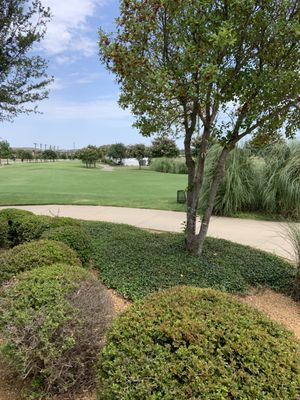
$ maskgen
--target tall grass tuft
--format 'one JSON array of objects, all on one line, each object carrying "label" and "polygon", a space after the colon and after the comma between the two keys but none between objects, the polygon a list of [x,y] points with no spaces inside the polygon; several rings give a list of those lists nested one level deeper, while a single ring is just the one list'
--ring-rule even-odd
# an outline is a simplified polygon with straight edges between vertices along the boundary
[{"label": "tall grass tuft", "polygon": [[295,279],[293,291],[293,296],[296,301],[300,301],[300,225],[294,224],[294,223],[288,225],[287,232],[288,238],[290,242],[292,245],[294,251],[296,263],[296,270],[297,268]]},{"label": "tall grass tuft", "polygon": [[265,158],[266,164],[263,174],[261,184],[262,207],[265,212],[269,214],[279,214],[285,217],[296,219],[300,219],[300,142],[293,141],[289,145],[285,143],[276,144],[270,152]]},{"label": "tall grass tuft", "polygon": [[[227,160],[225,175],[220,184],[215,203],[213,212],[217,215],[231,216],[241,211],[249,211],[252,207],[254,200],[255,186],[257,170],[251,157],[249,150],[241,148],[235,148],[230,154]],[[208,199],[208,195],[213,176],[215,172],[216,164],[219,155],[221,151],[221,147],[218,145],[214,145],[209,151],[207,156],[205,176],[200,198],[200,209],[206,207]]]},{"label": "tall grass tuft", "polygon": [[154,171],[159,172],[178,174],[187,174],[187,168],[184,159],[176,158],[169,158],[165,157],[161,158],[153,158],[150,167],[150,169]]}]

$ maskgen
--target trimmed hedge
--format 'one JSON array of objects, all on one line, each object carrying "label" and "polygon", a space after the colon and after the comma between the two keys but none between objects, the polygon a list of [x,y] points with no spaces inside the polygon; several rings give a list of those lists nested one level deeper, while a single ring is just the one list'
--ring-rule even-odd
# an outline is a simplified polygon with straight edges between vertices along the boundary
[{"label": "trimmed hedge", "polygon": [[30,270],[37,267],[45,266],[49,266],[56,263],[65,263],[74,266],[81,266],[81,263],[75,251],[63,243],[50,240],[39,240],[19,245],[9,250],[0,256],[0,283],[8,280],[17,274],[24,271]]},{"label": "trimmed hedge", "polygon": [[35,215],[32,212],[25,210],[11,208],[8,208],[0,210],[0,247],[11,247],[13,244],[13,231],[15,223],[21,218],[27,216],[31,216]]},{"label": "trimmed hedge", "polygon": [[1,230],[8,235],[6,238],[0,238],[0,245],[4,246],[7,245],[12,247],[25,242],[38,239],[41,237],[42,233],[49,229],[67,225],[80,226],[80,221],[71,218],[61,217],[54,217],[38,215],[35,215],[31,212],[25,210],[13,209],[4,209],[0,211],[0,225],[7,227]]},{"label": "trimmed hedge", "polygon": [[211,290],[206,290],[190,287],[178,287],[147,297],[144,301],[135,303],[115,321],[107,339],[107,343],[101,355],[98,367],[99,390],[98,399],[103,400],[127,399],[134,400],[178,399],[182,400],[201,399],[209,400],[240,399],[297,400],[300,396],[300,357],[299,344],[288,332],[253,309],[240,303],[227,295]]},{"label": "trimmed hedge", "polygon": [[34,215],[32,212],[26,210],[11,208],[5,208],[0,210],[0,218],[4,218],[11,222],[12,222],[17,218],[25,216]]},{"label": "trimmed hedge", "polygon": [[10,244],[8,238],[9,231],[9,227],[8,223],[6,219],[2,217],[0,217],[0,248],[5,248],[9,247]]},{"label": "trimmed hedge", "polygon": [[64,243],[74,250],[75,250],[83,264],[83,265],[87,265],[90,260],[92,251],[91,242],[91,238],[87,231],[83,227],[79,226],[60,226],[62,227],[54,228],[48,230],[42,234],[42,238],[47,239],[59,241]]},{"label": "trimmed hedge", "polygon": [[22,217],[15,221],[11,231],[12,241],[13,245],[16,245],[33,240],[39,239],[44,232],[49,229],[68,225],[77,226],[81,225],[79,221],[70,218],[60,217],[54,217],[38,215],[34,215],[30,216],[26,216]]},{"label": "trimmed hedge", "polygon": [[42,398],[45,394],[49,395],[63,392],[94,382],[94,364],[100,349],[102,345],[107,326],[112,316],[112,306],[111,299],[105,287],[91,274],[81,268],[68,265],[54,265],[50,268],[46,267],[37,268],[19,275],[13,285],[3,290],[3,294],[0,300],[0,322],[1,330],[5,340],[2,350],[7,359],[22,377],[29,379],[32,383],[30,398]]}]

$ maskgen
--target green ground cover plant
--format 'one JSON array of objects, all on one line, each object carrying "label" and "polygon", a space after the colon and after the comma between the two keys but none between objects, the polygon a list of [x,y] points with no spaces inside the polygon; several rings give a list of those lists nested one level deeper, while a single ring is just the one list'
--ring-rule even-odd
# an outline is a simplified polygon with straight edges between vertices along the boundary
[{"label": "green ground cover plant", "polygon": [[50,266],[53,264],[60,263],[67,264],[71,266],[81,266],[81,262],[76,252],[65,244],[57,241],[49,240],[38,240],[16,246],[0,255],[0,283],[7,281],[18,274],[18,273],[30,270],[34,268],[45,266]]},{"label": "green ground cover plant", "polygon": [[64,392],[94,383],[94,365],[98,353],[102,345],[106,330],[112,315],[112,305],[110,297],[105,287],[98,281],[96,277],[80,267],[57,264],[50,267],[41,267],[19,274],[15,282],[4,290],[0,299],[0,326],[5,342],[1,350],[13,367],[22,377],[31,380],[32,386],[29,392],[31,399],[36,398],[41,399],[46,394],[53,399],[52,394]]},{"label": "green ground cover plant", "polygon": [[100,357],[98,371],[99,388],[98,400],[108,400],[123,399],[129,400],[170,399],[191,400],[258,399],[279,400],[286,399],[297,400],[300,395],[300,360],[299,343],[284,329],[253,309],[220,292],[184,286],[174,288],[149,296],[142,301],[134,304],[116,319],[108,335],[107,343]]},{"label": "green ground cover plant", "polygon": [[47,239],[58,241],[64,243],[74,250],[77,254],[83,264],[84,265],[88,265],[91,255],[92,248],[91,245],[91,238],[87,231],[81,226],[60,226],[62,227],[53,228],[46,231],[42,234],[42,238]]},{"label": "green ground cover plant", "polygon": [[265,286],[284,293],[291,294],[296,270],[291,264],[271,254],[248,247],[220,239],[208,238],[205,244],[202,257],[188,255],[184,248],[184,234],[158,233],[150,233],[131,226],[97,222],[83,222],[92,237],[93,252],[92,256],[95,268],[99,268],[101,280],[109,287],[116,288],[118,292],[128,298],[136,300],[156,291],[178,285],[191,285],[201,287],[211,287],[224,291],[236,293],[246,293],[250,286],[256,287]]}]

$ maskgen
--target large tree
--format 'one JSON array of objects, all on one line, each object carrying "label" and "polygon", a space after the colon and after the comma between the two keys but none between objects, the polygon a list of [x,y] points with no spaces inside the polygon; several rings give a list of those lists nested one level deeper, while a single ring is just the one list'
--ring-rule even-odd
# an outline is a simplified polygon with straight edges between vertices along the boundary
[{"label": "large tree", "polygon": [[127,155],[127,150],[126,146],[122,143],[111,144],[110,146],[107,153],[108,157],[109,157],[115,160],[121,165],[123,161],[124,157],[125,159]]},{"label": "large tree", "polygon": [[91,168],[92,167],[96,168],[96,164],[99,160],[101,156],[99,150],[96,146],[90,145],[76,152],[76,157],[80,159],[83,163],[85,163],[87,168]]},{"label": "large tree", "polygon": [[58,156],[56,152],[55,151],[51,149],[46,149],[48,150],[44,150],[42,154],[42,158],[45,160],[50,160],[54,162],[55,162],[56,159],[57,161]]},{"label": "large tree", "polygon": [[150,156],[150,149],[143,144],[136,144],[128,146],[127,151],[128,158],[129,157],[134,158],[138,161],[139,165],[139,169],[141,169],[144,164],[146,158]]},{"label": "large tree", "polygon": [[8,164],[8,160],[12,155],[12,150],[8,141],[4,140],[0,141],[0,165],[2,164],[1,160],[2,158],[7,160],[7,164]]},{"label": "large tree", "polygon": [[178,157],[180,153],[180,152],[174,140],[170,139],[167,135],[162,135],[157,137],[152,141],[151,154],[153,158],[162,157],[167,157],[171,158]]},{"label": "large tree", "polygon": [[[300,125],[299,101],[300,77],[299,73],[300,59],[300,29],[299,20],[300,4],[297,0],[122,0],[120,8],[120,16],[116,21],[116,34],[107,34],[100,29],[100,55],[107,68],[115,74],[121,87],[120,105],[129,107],[136,118],[135,124],[145,136],[160,132],[171,132],[183,134],[186,163],[188,170],[187,209],[187,250],[194,254],[201,254],[208,228],[218,187],[224,173],[225,163],[229,153],[242,138],[251,135],[267,135],[284,132],[287,137],[292,137]],[[202,219],[200,230],[195,230],[199,203],[199,194],[202,186],[208,145],[213,139],[222,145],[209,191],[209,200]],[[190,145],[196,135],[201,136],[200,149],[195,158]]]},{"label": "large tree", "polygon": [[36,110],[36,102],[47,97],[48,93],[45,87],[52,81],[47,76],[46,72],[47,64],[45,60],[34,53],[33,45],[41,41],[45,33],[46,25],[49,19],[49,9],[45,8],[39,0],[0,0],[0,121],[8,120],[12,121],[19,113],[28,113]]}]

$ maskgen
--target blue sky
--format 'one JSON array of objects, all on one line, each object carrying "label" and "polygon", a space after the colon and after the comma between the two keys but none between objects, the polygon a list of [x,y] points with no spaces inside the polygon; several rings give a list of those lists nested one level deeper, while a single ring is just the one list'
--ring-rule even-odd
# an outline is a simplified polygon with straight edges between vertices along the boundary
[{"label": "blue sky", "polygon": [[133,119],[129,112],[121,109],[117,103],[119,89],[114,81],[114,77],[101,65],[98,55],[98,30],[100,26],[109,31],[113,30],[114,18],[118,16],[119,8],[119,0],[42,0],[43,4],[50,7],[53,17],[48,26],[46,37],[40,45],[37,51],[49,61],[49,75],[54,76],[55,80],[51,88],[49,99],[39,103],[39,109],[43,114],[21,115],[15,119],[13,123],[5,122],[0,124],[0,137],[9,141],[12,146],[31,146],[35,143],[62,148],[78,148],[91,144],[99,145],[120,142],[127,144],[134,143],[150,143],[149,139],[142,137],[132,126]]},{"label": "blue sky", "polygon": [[[98,55],[98,30],[101,25],[107,31],[114,31],[114,19],[119,15],[119,0],[42,0],[43,4],[50,7],[53,17],[48,26],[46,37],[36,50],[49,61],[49,75],[54,76],[55,80],[51,88],[49,99],[39,103],[39,109],[43,114],[20,115],[13,123],[5,122],[0,124],[0,138],[7,140],[14,147],[40,145],[55,146],[64,149],[80,148],[90,144],[100,145],[121,142],[126,144],[139,143],[150,144],[151,139],[142,137],[136,129],[132,128],[133,118],[128,110],[122,110],[117,104],[119,88],[114,81],[114,76],[107,71],[100,63]],[[177,142],[182,147],[182,139]]]}]

